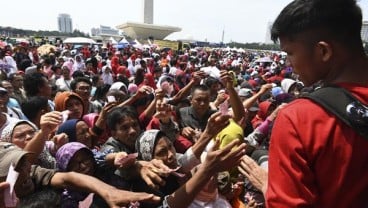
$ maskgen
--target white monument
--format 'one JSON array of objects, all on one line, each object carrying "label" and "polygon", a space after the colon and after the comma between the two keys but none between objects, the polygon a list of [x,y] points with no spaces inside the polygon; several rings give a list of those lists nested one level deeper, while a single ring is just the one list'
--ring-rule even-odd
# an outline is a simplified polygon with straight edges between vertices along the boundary
[{"label": "white monument", "polygon": [[181,31],[181,28],[177,27],[162,25],[157,25],[153,24],[154,14],[154,4],[153,0],[143,0],[143,23],[129,22],[129,21],[121,25],[117,26],[117,28],[122,30],[129,36],[134,39],[147,39],[151,37],[155,39],[163,39],[172,33]]},{"label": "white monument", "polygon": [[154,13],[153,0],[143,0],[143,8],[142,10],[143,22],[147,24],[153,24]]}]

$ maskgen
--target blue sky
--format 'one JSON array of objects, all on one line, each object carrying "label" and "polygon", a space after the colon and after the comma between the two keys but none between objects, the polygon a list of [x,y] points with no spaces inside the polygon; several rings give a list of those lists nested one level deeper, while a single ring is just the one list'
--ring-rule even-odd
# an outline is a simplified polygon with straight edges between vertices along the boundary
[{"label": "blue sky", "polygon": [[[202,41],[206,40],[213,42],[217,42],[221,41],[222,31],[225,30],[225,42],[233,41],[242,42],[264,42],[266,39],[267,24],[273,21],[284,6],[286,6],[292,0],[187,0],[183,1],[175,0],[154,0],[154,24],[177,26],[182,28],[182,32],[172,35],[171,38],[185,38],[190,37]],[[4,7],[1,12],[0,26],[8,26],[27,29],[38,30],[57,30],[57,17],[59,13],[65,13],[70,14],[73,20],[73,28],[86,32],[90,32],[91,27],[97,27],[103,25],[114,27],[127,21],[142,22],[142,0],[110,0],[96,1],[74,0],[51,1],[41,0],[12,0],[7,3],[6,10]],[[368,0],[357,0],[363,11],[363,19],[368,21]]]}]

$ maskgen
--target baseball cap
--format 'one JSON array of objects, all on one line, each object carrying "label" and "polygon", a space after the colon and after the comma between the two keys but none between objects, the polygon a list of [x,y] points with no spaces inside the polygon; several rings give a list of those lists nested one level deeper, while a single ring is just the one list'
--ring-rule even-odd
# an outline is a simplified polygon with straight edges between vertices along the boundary
[{"label": "baseball cap", "polygon": [[1,157],[0,164],[0,177],[4,177],[7,176],[9,168],[12,165],[10,164],[14,164],[14,167],[18,167],[17,166],[22,157],[30,153],[23,150],[15,145],[11,143],[4,142],[0,142],[0,159]]},{"label": "baseball cap", "polygon": [[242,88],[238,91],[238,95],[241,97],[244,97],[249,98],[253,95],[251,90],[246,88]]},{"label": "baseball cap", "polygon": [[259,107],[258,103],[254,103],[248,110],[251,112],[255,112],[259,111]]},{"label": "baseball cap", "polygon": [[8,92],[5,88],[1,87],[0,88],[0,92]]}]

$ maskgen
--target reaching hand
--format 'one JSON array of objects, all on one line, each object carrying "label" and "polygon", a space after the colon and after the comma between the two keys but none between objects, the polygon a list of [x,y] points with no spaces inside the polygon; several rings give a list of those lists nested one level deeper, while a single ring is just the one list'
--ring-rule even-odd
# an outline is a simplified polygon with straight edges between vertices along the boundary
[{"label": "reaching hand", "polygon": [[67,143],[68,143],[69,139],[67,134],[65,133],[59,133],[61,134],[57,134],[53,136],[52,141],[53,141],[55,145],[56,151],[62,146]]},{"label": "reaching hand", "polygon": [[139,174],[149,187],[156,189],[159,189],[159,186],[164,186],[165,182],[162,178],[162,177],[166,177],[169,175],[170,169],[160,160],[152,159],[154,160],[148,161],[150,162],[144,161],[138,161],[136,164],[137,169],[138,167],[138,172]]},{"label": "reaching hand", "polygon": [[119,208],[128,204],[131,202],[136,202],[136,201],[140,202],[157,203],[160,201],[160,197],[156,196],[155,195],[142,192],[134,192],[116,189],[111,189],[113,190],[109,190],[109,192],[106,201],[109,205],[109,207],[115,208]]},{"label": "reaching hand", "polygon": [[48,134],[54,130],[57,126],[61,124],[62,120],[62,116],[61,112],[55,111],[51,111],[53,112],[49,112],[41,116],[40,123],[40,129],[46,133],[47,134]]},{"label": "reaching hand", "polygon": [[225,70],[222,70],[220,73],[220,79],[226,88],[227,89],[233,88],[234,84],[233,86],[234,81],[233,83],[234,78],[232,74],[229,72]]},{"label": "reaching hand", "polygon": [[213,136],[217,135],[217,134],[229,124],[230,115],[222,115],[221,112],[217,112],[213,114],[212,114],[210,118],[208,120],[205,131],[210,135]]},{"label": "reaching hand", "polygon": [[203,164],[204,168],[206,169],[212,174],[223,171],[229,170],[238,165],[239,165],[241,158],[245,153],[245,147],[246,147],[245,143],[240,144],[240,140],[235,140],[230,143],[227,145],[222,149],[218,149],[220,145],[220,141],[216,140],[214,145],[208,153],[206,158]]},{"label": "reaching hand", "polygon": [[139,99],[145,97],[150,94],[153,93],[154,93],[154,89],[146,85],[143,85],[145,86],[140,87],[135,95],[136,99]]},{"label": "reaching hand", "polygon": [[113,108],[117,106],[118,103],[116,102],[109,102],[111,103],[107,103],[102,109],[99,115],[99,119],[100,118],[105,120],[108,114]]},{"label": "reaching hand", "polygon": [[259,166],[253,159],[246,155],[242,158],[239,168],[238,166],[238,168],[241,173],[252,183],[252,185],[262,192],[264,195],[266,192],[268,181],[268,172]]},{"label": "reaching hand", "polygon": [[120,153],[116,153],[114,161],[114,166],[118,168],[126,168],[130,167],[134,164],[136,160],[137,154],[135,155],[133,154],[129,155],[125,152],[118,152]]},{"label": "reaching hand", "polygon": [[259,93],[263,94],[269,91],[273,88],[273,86],[270,82],[270,84],[266,84],[262,85],[260,90]]},{"label": "reaching hand", "polygon": [[194,129],[190,127],[184,127],[181,132],[181,135],[189,139],[190,139],[195,136],[196,133]]}]

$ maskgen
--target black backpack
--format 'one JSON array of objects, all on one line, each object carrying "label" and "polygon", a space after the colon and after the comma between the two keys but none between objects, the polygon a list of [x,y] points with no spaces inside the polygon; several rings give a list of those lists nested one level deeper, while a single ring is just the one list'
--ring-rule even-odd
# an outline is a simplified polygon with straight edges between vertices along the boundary
[{"label": "black backpack", "polygon": [[347,90],[338,86],[333,85],[329,86],[323,87],[309,94],[301,97],[309,99],[321,106],[327,111],[332,113],[345,123],[347,125],[356,131],[359,135],[368,140],[368,107],[362,103],[356,98]]}]

